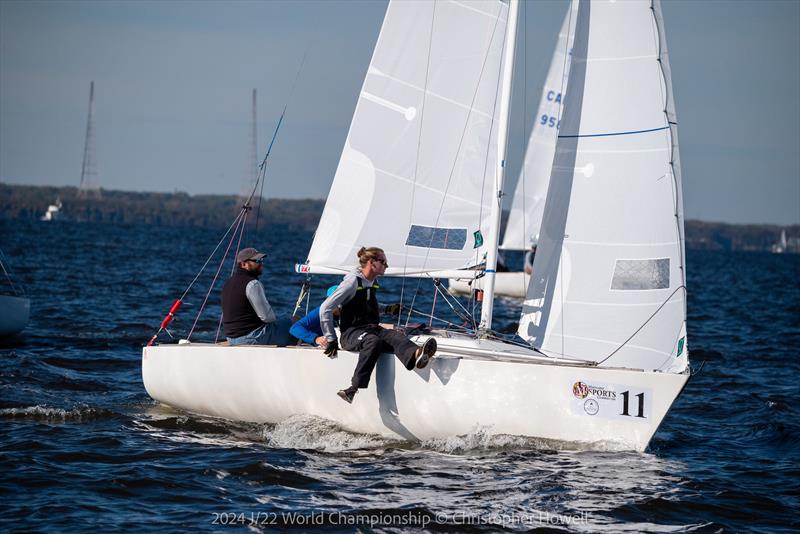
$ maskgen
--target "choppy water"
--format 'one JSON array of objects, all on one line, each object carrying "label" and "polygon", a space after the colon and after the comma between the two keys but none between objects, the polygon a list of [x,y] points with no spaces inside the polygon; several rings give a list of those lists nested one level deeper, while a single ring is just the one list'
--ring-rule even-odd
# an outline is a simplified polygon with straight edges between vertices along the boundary
[{"label": "choppy water", "polygon": [[[276,425],[251,425],[189,416],[156,405],[145,393],[140,376],[140,349],[220,237],[217,231],[136,226],[0,222],[0,244],[32,300],[32,320],[24,335],[0,347],[0,519],[4,530],[26,529],[83,531],[128,528],[151,531],[238,529],[271,530],[279,526],[347,531],[425,529],[457,532],[470,529],[616,531],[776,532],[800,530],[800,415],[798,386],[800,333],[800,256],[688,251],[689,342],[693,362],[707,361],[704,370],[692,379],[645,453],[564,449],[561,445],[520,438],[491,436],[483,432],[417,444],[349,433],[324,420],[300,416]],[[295,299],[299,280],[291,272],[291,263],[303,259],[312,236],[272,229],[254,241],[272,252],[265,279],[273,281],[269,296],[276,309],[288,311]],[[188,331],[208,283],[204,278],[176,322],[177,332]],[[209,316],[198,324],[198,332],[213,336],[219,306],[212,297]],[[512,322],[517,312],[514,301],[498,304],[497,323]],[[400,285],[386,282],[390,294],[399,294]]]}]

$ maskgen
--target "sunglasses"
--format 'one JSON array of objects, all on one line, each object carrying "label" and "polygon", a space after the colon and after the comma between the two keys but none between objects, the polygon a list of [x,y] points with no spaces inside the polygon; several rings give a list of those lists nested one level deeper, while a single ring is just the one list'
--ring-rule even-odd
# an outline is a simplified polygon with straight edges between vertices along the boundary
[{"label": "sunglasses", "polygon": [[263,258],[261,259],[251,259],[245,260],[258,264],[262,264],[263,262]]},{"label": "sunglasses", "polygon": [[383,265],[388,267],[388,264],[386,259],[378,258],[374,259],[373,260],[373,261],[378,262],[383,264]]}]

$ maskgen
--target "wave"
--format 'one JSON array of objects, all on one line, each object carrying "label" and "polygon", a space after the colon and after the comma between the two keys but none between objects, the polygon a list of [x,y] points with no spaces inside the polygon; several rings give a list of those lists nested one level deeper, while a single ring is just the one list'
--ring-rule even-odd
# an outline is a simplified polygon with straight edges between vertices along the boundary
[{"label": "wave", "polygon": [[421,447],[451,454],[482,450],[496,450],[501,449],[555,451],[629,451],[633,448],[631,444],[612,441],[573,442],[531,437],[492,433],[490,427],[479,427],[468,434],[425,440],[421,442]]},{"label": "wave", "polygon": [[399,441],[381,437],[376,435],[351,433],[330,420],[310,415],[297,415],[289,418],[279,423],[265,427],[263,431],[263,438],[271,447],[280,448],[311,449],[327,452],[339,452],[360,449],[382,448],[392,444],[399,444]]},{"label": "wave", "polygon": [[75,407],[70,409],[51,407],[44,405],[35,405],[35,406],[11,408],[0,409],[0,418],[5,419],[20,419],[49,422],[86,422],[113,418],[117,416],[116,412],[101,408],[96,408],[85,405]]}]

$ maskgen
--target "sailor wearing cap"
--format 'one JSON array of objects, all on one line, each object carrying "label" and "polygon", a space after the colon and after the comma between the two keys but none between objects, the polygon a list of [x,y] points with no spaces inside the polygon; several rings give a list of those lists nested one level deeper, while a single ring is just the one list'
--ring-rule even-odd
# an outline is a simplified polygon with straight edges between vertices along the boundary
[{"label": "sailor wearing cap", "polygon": [[239,251],[236,257],[237,267],[233,275],[224,284],[222,292],[223,326],[224,333],[230,345],[273,345],[284,346],[289,343],[289,330],[292,320],[288,317],[277,317],[266,298],[264,288],[258,278],[263,273],[263,259],[266,255],[251,247]]}]

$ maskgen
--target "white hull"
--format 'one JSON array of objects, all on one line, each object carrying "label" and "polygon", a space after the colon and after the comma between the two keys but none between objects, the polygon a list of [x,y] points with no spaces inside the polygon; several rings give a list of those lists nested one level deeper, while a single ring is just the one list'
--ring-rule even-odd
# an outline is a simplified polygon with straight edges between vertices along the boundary
[{"label": "white hull", "polygon": [[330,361],[318,348],[306,347],[225,346],[209,344],[162,345],[143,348],[142,375],[149,396],[163,403],[190,412],[241,421],[273,424],[302,413],[331,419],[350,431],[414,440],[420,440],[467,434],[481,428],[495,434],[527,436],[571,442],[603,442],[634,450],[643,451],[687,380],[689,375],[558,364],[547,358],[532,360],[529,351],[498,342],[439,338],[440,352],[426,369],[408,372],[393,355],[382,354],[368,389],[360,391],[350,406],[336,396],[336,391],[349,385],[357,354],[341,351],[338,358]]},{"label": "white hull", "polygon": [[25,328],[29,320],[30,308],[30,299],[23,297],[0,295],[0,337],[10,336],[20,332]]},{"label": "white hull", "polygon": [[[499,296],[522,298],[526,296],[530,275],[523,272],[501,272],[495,274],[495,284],[494,295]],[[483,290],[484,284],[484,278],[479,278],[475,280],[463,279],[450,279],[448,291],[454,295],[469,295],[475,289]]]}]

